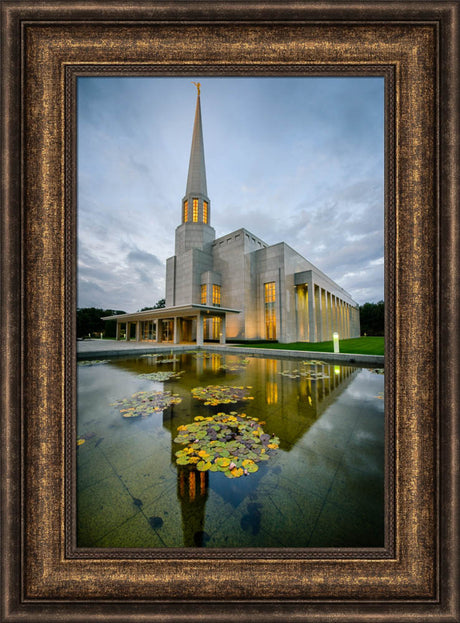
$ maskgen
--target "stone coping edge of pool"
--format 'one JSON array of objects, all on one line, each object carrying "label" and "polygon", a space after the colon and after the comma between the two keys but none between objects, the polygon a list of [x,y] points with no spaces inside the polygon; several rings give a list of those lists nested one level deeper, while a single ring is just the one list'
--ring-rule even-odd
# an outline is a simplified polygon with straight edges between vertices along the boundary
[{"label": "stone coping edge of pool", "polygon": [[129,355],[153,354],[157,353],[197,351],[202,350],[207,351],[250,355],[255,356],[271,356],[277,358],[289,358],[316,359],[333,362],[384,366],[384,356],[374,355],[342,353],[332,353],[313,351],[305,351],[263,348],[254,348],[242,346],[224,346],[211,344],[204,347],[195,347],[191,345],[168,345],[145,347],[131,347],[117,348],[117,344],[111,349],[97,349],[79,350],[76,358],[80,360],[85,359],[111,357],[119,357]]}]

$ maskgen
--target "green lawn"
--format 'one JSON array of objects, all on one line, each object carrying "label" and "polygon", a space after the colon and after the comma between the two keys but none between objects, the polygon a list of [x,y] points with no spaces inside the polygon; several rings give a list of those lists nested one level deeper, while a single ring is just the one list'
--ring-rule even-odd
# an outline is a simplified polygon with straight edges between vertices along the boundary
[{"label": "green lawn", "polygon": [[[358,354],[384,355],[384,337],[364,337],[340,340],[339,346],[341,353]],[[326,341],[317,343],[299,342],[291,343],[263,342],[244,342],[244,345],[256,348],[266,348],[295,350],[325,352],[333,352],[333,341]]]}]

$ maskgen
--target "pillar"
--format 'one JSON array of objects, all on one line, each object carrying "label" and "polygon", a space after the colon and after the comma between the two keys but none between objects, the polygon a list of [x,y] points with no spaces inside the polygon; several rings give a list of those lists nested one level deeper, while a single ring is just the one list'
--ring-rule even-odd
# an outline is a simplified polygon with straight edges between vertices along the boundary
[{"label": "pillar", "polygon": [[321,306],[322,314],[321,312],[322,324],[322,336],[321,338],[323,342],[328,339],[328,321],[327,314],[326,295],[326,291],[323,289],[321,289]]},{"label": "pillar", "polygon": [[226,342],[226,313],[225,315],[221,317],[221,325],[220,340],[220,344],[225,344]]},{"label": "pillar", "polygon": [[140,341],[140,321],[137,321],[136,323],[136,327],[135,338],[137,342]]},{"label": "pillar", "polygon": [[321,298],[320,294],[321,290],[319,286],[315,285],[314,287],[315,297],[315,306],[316,328],[316,340],[321,342],[322,338],[322,315],[321,302]]},{"label": "pillar", "polygon": [[178,317],[174,317],[174,330],[173,343],[176,344],[180,343],[180,320]]},{"label": "pillar", "polygon": [[308,299],[308,313],[309,335],[309,342],[316,342],[316,326],[315,309],[315,305],[314,286],[313,282],[309,282],[307,291]]},{"label": "pillar", "polygon": [[203,319],[200,313],[197,316],[196,338],[196,345],[199,346],[203,346]]},{"label": "pillar", "polygon": [[116,340],[119,340],[120,338],[120,324],[117,319],[116,324]]},{"label": "pillar", "polygon": [[125,340],[128,341],[130,340],[130,322],[127,321],[126,324],[126,329]]},{"label": "pillar", "polygon": [[158,320],[153,321],[155,322],[155,340],[154,340],[157,344],[159,341],[159,326],[160,320],[156,319]]}]

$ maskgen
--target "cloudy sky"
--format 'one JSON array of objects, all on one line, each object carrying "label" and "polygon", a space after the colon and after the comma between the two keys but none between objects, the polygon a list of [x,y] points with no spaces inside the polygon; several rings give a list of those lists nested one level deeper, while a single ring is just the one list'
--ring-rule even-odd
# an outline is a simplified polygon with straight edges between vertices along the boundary
[{"label": "cloudy sky", "polygon": [[181,200],[185,192],[197,90],[190,81],[201,81],[201,98],[208,192],[212,209],[212,223],[218,237],[244,226],[269,244],[284,241],[333,278],[360,303],[383,300],[384,144],[384,86],[382,78],[193,78],[118,78],[84,77],[78,78],[78,306],[133,311],[155,304],[165,293],[165,260],[174,254],[174,233],[181,220]]}]

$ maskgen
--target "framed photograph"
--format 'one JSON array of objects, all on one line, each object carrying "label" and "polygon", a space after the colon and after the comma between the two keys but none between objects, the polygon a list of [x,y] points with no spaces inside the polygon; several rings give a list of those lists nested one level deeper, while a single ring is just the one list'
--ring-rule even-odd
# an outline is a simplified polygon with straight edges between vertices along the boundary
[{"label": "framed photograph", "polygon": [[[458,620],[458,470],[455,380],[458,361],[458,291],[456,283],[458,188],[458,3],[269,4],[245,3],[27,3],[3,2],[3,118],[2,305],[5,321],[2,406],[3,455],[2,468],[2,620],[50,620],[274,620]],[[338,372],[326,361],[303,367],[284,360],[275,370],[261,357],[249,362],[245,354],[222,355],[225,341],[234,339],[329,340],[337,326],[346,337],[357,335],[352,281],[339,296],[340,276],[323,264],[323,282],[300,260],[322,258],[320,244],[313,258],[302,247],[309,235],[299,202],[292,198],[281,227],[268,207],[264,223],[260,179],[267,185],[289,160],[282,129],[298,139],[297,178],[308,179],[302,151],[308,143],[302,114],[313,116],[316,104],[337,150],[366,153],[365,142],[379,154],[385,277],[385,375],[372,375],[372,393],[385,395],[385,427],[380,427],[378,470],[369,492],[363,481],[319,491],[328,470],[345,468],[339,460],[309,447],[309,473],[301,473],[285,445],[303,436],[275,419],[291,406],[290,387],[304,383],[304,417],[330,395],[335,401],[358,376],[346,359]],[[249,172],[242,155],[229,181],[211,197],[211,174],[221,184],[220,165],[207,155],[207,140],[226,151],[225,137],[205,128],[223,114],[229,154],[235,138],[247,152],[262,103],[273,134]],[[82,340],[74,312],[94,306],[96,289],[112,294],[109,305],[119,348],[139,349],[135,368],[123,357],[106,367],[104,340]],[[252,318],[250,307],[237,308],[225,284],[232,283],[224,265],[246,234],[254,257],[252,299],[260,297],[261,320]],[[357,168],[367,180],[374,162],[348,157],[349,175],[334,184],[340,200],[330,212],[331,229],[340,232],[340,206]],[[182,162],[183,177],[168,169],[168,158],[148,166],[148,109],[155,115],[154,138]],[[283,303],[278,243],[283,239],[283,262],[294,262],[291,294],[297,320],[290,324],[291,303]],[[105,395],[116,403],[104,429],[97,420],[97,394],[108,375],[119,380]],[[144,203],[156,207],[157,253],[147,251]],[[333,98],[343,106],[355,101],[340,143],[334,130]],[[223,400],[247,400],[247,414],[229,408],[223,422],[218,400],[223,388],[234,392]],[[132,443],[142,450],[142,443],[155,445],[155,460],[132,461]],[[238,425],[231,455],[209,452]],[[233,193],[253,193],[254,213],[239,212]],[[132,393],[154,389],[148,418]],[[230,382],[238,367],[250,369],[255,385]],[[157,342],[165,354],[142,360],[144,342]],[[242,133],[231,132],[237,110],[248,112]],[[193,256],[189,300],[181,299],[188,286],[184,261]],[[123,289],[111,280],[110,266],[133,287]],[[229,516],[228,527],[206,529],[206,522]],[[268,116],[278,98],[282,125]],[[276,203],[287,202],[288,185],[277,189]],[[244,504],[238,508],[235,484],[245,487]],[[331,233],[324,262],[340,240]],[[161,280],[157,273],[166,264],[163,289],[149,289]],[[258,420],[248,401],[267,409]],[[188,90],[177,113],[177,88]],[[131,152],[137,134],[146,152]],[[152,189],[137,197],[136,180]],[[175,229],[174,251],[163,232]],[[153,298],[141,312],[145,287]],[[195,405],[190,422],[180,409]],[[370,262],[381,267],[377,244]],[[206,90],[215,108],[206,113]],[[264,473],[271,474],[272,483],[259,484]],[[316,157],[332,158],[323,145]],[[208,343],[209,363],[199,352]],[[273,529],[262,522],[270,511]],[[325,91],[313,102],[317,84]]]},{"label": "framed photograph", "polygon": [[[77,330],[78,382],[76,494],[76,548],[121,548],[119,556],[127,556],[126,548],[183,547],[215,549],[246,548],[308,548],[308,557],[318,548],[354,548],[343,554],[356,556],[356,548],[385,548],[385,444],[383,352],[384,158],[385,77],[351,76],[221,77],[165,77],[77,76]],[[360,338],[359,308],[349,291],[381,317],[380,329],[364,324]],[[325,341],[331,349],[334,332],[340,337],[339,353],[317,353]]]}]

